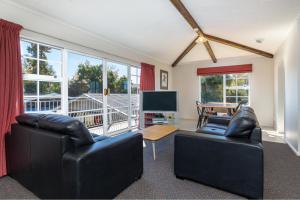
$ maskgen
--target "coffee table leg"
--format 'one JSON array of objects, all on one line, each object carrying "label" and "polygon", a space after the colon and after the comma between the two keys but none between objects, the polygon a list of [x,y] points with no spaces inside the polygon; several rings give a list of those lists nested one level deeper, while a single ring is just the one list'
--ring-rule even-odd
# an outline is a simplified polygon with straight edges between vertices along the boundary
[{"label": "coffee table leg", "polygon": [[155,160],[156,159],[156,155],[155,142],[152,142],[153,154],[153,159]]}]

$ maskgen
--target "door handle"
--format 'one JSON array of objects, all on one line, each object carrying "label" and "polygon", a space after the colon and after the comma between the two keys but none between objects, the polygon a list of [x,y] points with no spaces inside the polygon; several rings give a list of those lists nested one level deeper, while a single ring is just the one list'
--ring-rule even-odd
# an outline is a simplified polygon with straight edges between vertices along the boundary
[{"label": "door handle", "polygon": [[110,95],[110,89],[109,88],[105,88],[104,91],[104,96],[106,96]]}]

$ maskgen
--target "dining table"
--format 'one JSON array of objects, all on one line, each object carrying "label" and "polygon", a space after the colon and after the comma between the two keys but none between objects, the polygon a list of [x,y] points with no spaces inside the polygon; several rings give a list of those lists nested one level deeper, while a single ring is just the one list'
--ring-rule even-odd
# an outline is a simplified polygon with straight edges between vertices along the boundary
[{"label": "dining table", "polygon": [[215,108],[220,108],[227,109],[227,114],[230,116],[232,116],[234,112],[235,108],[239,105],[236,103],[227,103],[213,102],[209,102],[207,103],[199,103],[198,106],[201,112],[200,113],[200,122],[199,126],[201,127],[203,118],[205,117],[206,112],[211,113],[212,113]]}]

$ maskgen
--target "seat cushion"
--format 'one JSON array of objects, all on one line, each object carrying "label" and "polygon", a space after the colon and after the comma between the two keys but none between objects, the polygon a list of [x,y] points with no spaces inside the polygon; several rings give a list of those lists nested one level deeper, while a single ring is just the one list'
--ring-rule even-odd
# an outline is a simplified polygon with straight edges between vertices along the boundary
[{"label": "seat cushion", "polygon": [[38,124],[39,128],[40,128],[56,132],[62,134],[70,135],[76,147],[80,146],[94,143],[93,137],[91,135],[88,130],[84,125],[83,123],[76,119],[68,116],[52,114],[46,114],[48,115],[41,116],[38,121]]},{"label": "seat cushion", "polygon": [[215,135],[219,135],[224,136],[226,130],[224,129],[217,128],[213,127],[205,126],[196,130],[197,133],[201,133]]}]

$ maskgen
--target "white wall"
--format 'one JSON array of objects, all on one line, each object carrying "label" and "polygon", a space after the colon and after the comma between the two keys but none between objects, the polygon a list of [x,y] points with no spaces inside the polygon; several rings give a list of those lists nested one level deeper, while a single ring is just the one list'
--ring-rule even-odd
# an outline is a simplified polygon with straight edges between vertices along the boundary
[{"label": "white wall", "polygon": [[[300,153],[300,147],[299,143],[300,139],[300,129],[299,125],[300,119],[300,105],[299,107],[300,94],[299,90],[300,90],[300,47],[300,19],[298,19],[291,30],[289,35],[286,41],[284,42],[275,55],[275,74],[274,72],[275,80],[275,103],[276,117],[278,122],[277,126],[279,130],[284,130],[286,142],[290,145],[293,150],[298,154]],[[280,76],[283,72],[284,77]]]},{"label": "white wall", "polygon": [[273,59],[253,56],[249,57],[246,57],[229,58],[223,59],[219,59],[218,63],[214,64],[210,61],[202,61],[178,65],[173,70],[173,88],[179,92],[179,116],[183,119],[197,119],[197,114],[195,106],[195,101],[200,97],[199,90],[200,92],[199,76],[196,75],[197,68],[204,67],[210,67],[234,65],[245,64],[253,64],[253,71],[250,76],[250,102],[252,107],[254,108],[259,121],[262,126],[274,127],[274,82]]}]

